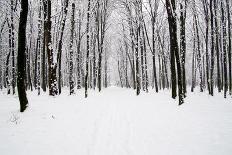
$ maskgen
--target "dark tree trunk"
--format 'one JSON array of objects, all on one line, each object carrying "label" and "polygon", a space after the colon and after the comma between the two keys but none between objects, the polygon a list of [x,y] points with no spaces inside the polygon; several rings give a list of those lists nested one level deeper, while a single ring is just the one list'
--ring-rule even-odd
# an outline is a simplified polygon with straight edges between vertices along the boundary
[{"label": "dark tree trunk", "polygon": [[220,57],[219,42],[219,34],[218,30],[219,31],[217,19],[217,12],[219,7],[217,7],[217,3],[218,2],[214,1],[214,9],[215,17],[214,15],[215,30],[215,39],[216,43],[215,46],[217,66],[217,80],[218,92],[221,92],[221,81],[220,66]]},{"label": "dark tree trunk", "polygon": [[[176,27],[175,25],[175,21],[173,21],[174,19],[173,14],[171,9],[171,7],[172,9],[171,4],[169,0],[166,0],[166,7],[168,15],[169,26],[170,38],[170,55],[171,71],[171,78],[172,94],[172,98],[175,99],[177,95],[176,90],[177,90],[176,85],[177,85],[176,82],[176,75],[175,54],[175,50],[174,52],[175,48],[176,44],[175,45],[176,40],[174,40],[173,35],[170,33],[174,33],[174,27]],[[173,4],[173,0],[171,1]],[[175,1],[174,2],[175,4]]]},{"label": "dark tree trunk", "polygon": [[0,35],[0,88],[2,91],[3,87],[4,83],[3,85],[4,80],[3,77],[4,79],[3,64],[4,64],[3,61],[3,56],[2,41],[2,33],[7,20],[7,17],[2,24],[1,26]]},{"label": "dark tree trunk", "polygon": [[105,71],[105,85],[104,85],[106,89],[108,86],[108,72],[107,74],[108,70],[107,64],[108,65],[106,52],[105,50],[105,63],[104,67]]},{"label": "dark tree trunk", "polygon": [[203,70],[202,67],[202,59],[201,54],[200,41],[198,21],[198,18],[196,10],[195,1],[194,2],[194,27],[195,31],[194,36],[196,38],[197,42],[197,53],[196,58],[197,56],[197,61],[200,79],[200,92],[203,92],[203,77],[202,73],[203,75],[202,70]]},{"label": "dark tree trunk", "polygon": [[41,80],[41,51],[42,47],[41,49],[42,43],[42,0],[40,0],[39,3],[39,14],[38,19],[39,17],[38,26],[38,43],[37,62],[36,61],[37,65],[37,83],[38,95],[40,95],[41,82],[40,78]]},{"label": "dark tree trunk", "polygon": [[121,71],[120,67],[121,69],[120,64],[120,62],[119,59],[117,65],[118,63],[118,72],[121,86],[123,89],[123,85],[122,78]]},{"label": "dark tree trunk", "polygon": [[135,51],[135,56],[136,62],[135,60],[136,70],[136,94],[139,95],[140,93],[141,86],[140,85],[140,77],[139,62],[139,50],[138,46],[139,48],[139,43],[140,29],[140,25],[138,25],[136,36],[136,40]]},{"label": "dark tree trunk", "polygon": [[27,47],[26,52],[27,50],[26,55],[26,60],[27,72],[26,76],[27,74],[27,81],[26,79],[27,83],[26,85],[28,90],[29,88],[32,92],[33,90],[33,89],[31,77],[31,73],[30,58],[30,54],[29,47]]},{"label": "dark tree trunk", "polygon": [[62,43],[63,39],[63,35],[66,21],[67,13],[68,9],[67,11],[69,0],[65,0],[64,12],[64,16],[61,24],[61,29],[59,41],[58,46],[57,60],[58,64],[58,91],[60,95],[61,93],[61,82],[62,78],[61,71],[61,67],[62,61],[61,63],[62,57],[62,49],[63,41]]},{"label": "dark tree trunk", "polygon": [[186,13],[186,0],[185,1],[184,7],[183,8],[183,4],[180,3],[180,7],[181,11],[180,16],[180,48],[181,60],[182,72],[183,88],[183,93],[185,97],[187,92],[186,84],[186,80],[185,65],[186,49],[186,44],[185,29]]},{"label": "dark tree trunk", "polygon": [[203,2],[204,10],[205,18],[204,16],[206,25],[205,31],[206,35],[205,33],[205,42],[206,50],[205,48],[206,52],[206,76],[207,88],[209,92],[210,95],[211,90],[210,92],[210,87],[209,72],[209,50],[208,52],[209,48],[208,46],[209,36],[209,16],[208,1],[206,0],[201,1]]},{"label": "dark tree trunk", "polygon": [[7,90],[7,94],[10,94],[10,88],[9,75],[9,63],[10,55],[11,51],[10,51],[7,56],[6,61],[6,68],[5,75]]},{"label": "dark tree trunk", "polygon": [[146,45],[145,32],[144,33],[145,29],[144,31],[145,27],[142,31],[143,36],[144,40],[143,42],[144,50],[144,62],[145,60],[144,64],[145,76],[145,87],[147,93],[148,91],[148,75],[147,60],[147,50]]},{"label": "dark tree trunk", "polygon": [[26,31],[28,8],[28,0],[22,0],[21,3],[21,8],[19,25],[18,36],[18,47],[17,68],[18,74],[17,83],[18,93],[20,104],[20,112],[24,112],[27,107],[28,103],[26,92],[25,83],[25,67],[23,62],[25,62],[26,56],[25,51],[26,53]]},{"label": "dark tree trunk", "polygon": [[156,68],[156,64],[155,49],[155,19],[154,18],[156,17],[152,17],[152,54],[153,68],[153,73],[154,79],[155,89],[157,93],[158,91],[158,86],[157,77]]},{"label": "dark tree trunk", "polygon": [[71,25],[71,30],[70,45],[70,53],[69,68],[70,66],[69,71],[69,82],[70,90],[70,94],[71,96],[74,92],[74,87],[73,72],[73,44],[74,28],[74,21],[75,23],[74,19],[75,9],[75,5],[76,4],[72,3],[72,10]]},{"label": "dark tree trunk", "polygon": [[47,26],[45,26],[46,30],[45,35],[45,44],[47,53],[48,63],[48,79],[49,91],[49,95],[53,96],[57,95],[57,82],[56,71],[57,65],[54,61],[54,55],[52,47],[51,28],[51,23],[52,25],[51,18],[51,0],[44,0],[44,8],[46,8],[45,11],[46,16],[45,23],[43,23]]},{"label": "dark tree trunk", "polygon": [[90,21],[90,2],[91,4],[90,0],[88,0],[88,4],[87,17],[87,26],[86,30],[87,36],[87,46],[86,61],[86,68],[85,79],[84,83],[85,81],[85,98],[87,98],[88,94],[87,92],[88,88],[88,82],[89,66],[89,58],[90,44],[90,40],[89,42],[90,37],[89,33]]},{"label": "dark tree trunk", "polygon": [[16,81],[15,68],[15,50],[14,52],[15,48],[15,36],[14,32],[15,34],[14,25],[14,17],[13,19],[14,11],[14,2],[15,1],[11,0],[11,34],[12,32],[11,37],[12,37],[11,44],[11,48],[12,52],[11,50],[12,54],[11,52],[12,56],[11,54],[12,60],[12,91],[14,95],[15,93],[15,85]]},{"label": "dark tree trunk", "polygon": [[102,83],[101,79],[103,78],[101,78],[102,72],[102,56],[101,52],[99,52],[98,59],[98,89],[100,93],[102,84],[100,83]]},{"label": "dark tree trunk", "polygon": [[228,57],[229,69],[228,67],[229,71],[229,92],[231,96],[232,94],[232,73],[231,64],[232,66],[231,59],[231,52],[232,48],[231,37],[231,25],[230,10],[231,12],[230,6],[231,8],[230,2],[232,1],[226,0],[227,12],[228,28]]},{"label": "dark tree trunk", "polygon": [[[191,92],[194,92],[195,86],[195,81],[196,71],[195,58],[195,47],[193,48],[192,61],[192,81]],[[195,43],[195,38],[194,40],[194,45]]]},{"label": "dark tree trunk", "polygon": [[44,19],[43,18],[44,25],[44,29],[43,42],[42,57],[42,68],[41,72],[42,76],[42,81],[41,85],[44,92],[46,92],[47,80],[46,81],[47,77],[46,79],[47,75],[46,68],[47,68],[46,61],[46,43],[47,27],[47,22],[45,22],[47,19],[47,8],[46,1],[44,0],[43,3]]},{"label": "dark tree trunk", "polygon": [[214,52],[215,48],[214,46],[215,42],[213,41],[215,41],[214,34],[214,20],[213,5],[213,0],[210,0],[210,8],[211,24],[211,59],[210,74],[210,95],[212,95],[213,97],[214,91],[214,81],[213,77],[214,73]]},{"label": "dark tree trunk", "polygon": [[224,10],[225,6],[223,2],[221,0],[221,4],[222,18],[222,23],[223,39],[223,57],[224,73],[224,98],[226,98],[228,89],[227,71],[227,44],[226,40],[227,42],[226,27],[226,23]]},{"label": "dark tree trunk", "polygon": [[81,87],[81,63],[80,65],[81,61],[81,53],[80,49],[81,43],[81,13],[79,9],[79,19],[80,21],[78,27],[78,33],[77,48],[77,89],[80,89]]},{"label": "dark tree trunk", "polygon": [[37,89],[37,70],[38,66],[37,68],[38,54],[38,40],[37,38],[36,45],[35,53],[34,66],[34,78],[33,85],[34,83],[34,88]]},{"label": "dark tree trunk", "polygon": [[9,77],[10,79],[9,74],[9,67],[10,55],[12,51],[11,49],[12,47],[12,42],[11,44],[12,40],[12,39],[11,35],[12,36],[10,23],[9,22],[8,18],[7,17],[8,29],[8,38],[9,48],[9,52],[7,56],[6,63],[6,68],[5,75],[7,90],[7,94],[10,94],[10,82]]},{"label": "dark tree trunk", "polygon": [[[141,63],[141,75],[142,73],[141,77],[142,83],[141,81],[143,91],[145,91],[145,75],[144,60],[144,43],[143,43],[145,38],[142,38],[142,35],[140,35],[140,53],[141,59],[140,57]],[[141,26],[141,32],[139,33],[141,33],[143,29]]]},{"label": "dark tree trunk", "polygon": [[42,68],[41,72],[42,76],[42,85],[41,83],[42,89],[45,93],[46,91],[46,87],[47,83],[46,80],[47,82],[46,77],[46,73],[47,75],[46,70],[46,57],[45,42],[45,36],[43,40],[43,44],[42,59]]},{"label": "dark tree trunk", "polygon": [[182,86],[182,77],[180,60],[179,55],[177,37],[177,30],[176,15],[175,10],[176,12],[175,5],[175,0],[166,0],[166,7],[168,15],[169,30],[170,36],[170,43],[171,61],[171,69],[172,87],[172,97],[175,98],[176,96],[176,76],[175,61],[176,59],[177,69],[178,88],[179,104],[180,105],[184,103],[183,97]]}]

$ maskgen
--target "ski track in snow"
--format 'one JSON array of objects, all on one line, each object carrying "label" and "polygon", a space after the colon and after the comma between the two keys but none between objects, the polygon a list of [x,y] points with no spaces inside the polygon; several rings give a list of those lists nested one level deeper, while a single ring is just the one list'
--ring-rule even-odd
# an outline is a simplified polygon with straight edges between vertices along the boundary
[{"label": "ski track in snow", "polygon": [[24,114],[18,113],[19,105],[17,97],[0,92],[0,155],[26,155],[30,154],[34,155],[57,155],[61,154],[72,155],[153,155],[228,155],[232,154],[232,98],[224,99],[222,94],[218,94],[214,97],[210,97],[206,93],[202,94],[198,93],[189,93],[184,105],[178,106],[176,101],[171,99],[169,91],[163,91],[158,94],[151,92],[147,94],[143,92],[140,96],[136,96],[134,91],[130,90],[111,87],[100,93],[90,90],[88,99],[83,98],[84,93],[82,89],[73,96],[68,96],[68,89],[63,91],[63,95],[56,97],[49,97],[46,93],[38,97],[35,92],[28,92],[30,105]]}]

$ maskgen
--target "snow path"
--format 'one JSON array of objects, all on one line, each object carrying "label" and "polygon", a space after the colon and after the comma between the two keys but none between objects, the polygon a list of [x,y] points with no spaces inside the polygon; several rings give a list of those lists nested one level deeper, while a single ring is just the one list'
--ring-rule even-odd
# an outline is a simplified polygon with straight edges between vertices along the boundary
[{"label": "snow path", "polygon": [[166,91],[157,94],[152,92],[135,96],[134,90],[129,90],[112,87],[104,90],[101,94],[91,91],[88,99],[83,98],[83,90],[72,96],[67,96],[68,92],[64,91],[62,95],[54,98],[44,94],[37,98],[36,92],[29,92],[30,107],[25,113],[21,114],[18,111],[19,106],[17,97],[0,92],[0,155],[26,155],[30,154],[35,155],[117,155],[221,155],[232,155],[232,98],[224,99],[221,94],[211,97],[205,94],[195,93],[190,93],[184,105],[179,107],[175,101],[170,98],[170,92]]}]

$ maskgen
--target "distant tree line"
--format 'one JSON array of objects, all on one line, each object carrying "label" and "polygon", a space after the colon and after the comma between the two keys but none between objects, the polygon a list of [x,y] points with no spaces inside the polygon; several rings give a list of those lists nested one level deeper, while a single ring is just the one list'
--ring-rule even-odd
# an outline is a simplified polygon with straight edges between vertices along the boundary
[{"label": "distant tree line", "polygon": [[[97,89],[99,92],[113,83],[111,79],[111,69],[117,73],[118,78],[114,81],[117,86],[135,89],[137,96],[143,91],[147,92],[151,90],[157,93],[162,89],[171,89],[172,99],[179,98],[179,105],[183,104],[188,91],[194,91],[197,85],[200,92],[206,91],[213,96],[215,91],[223,92],[225,97],[232,95],[231,50],[231,24],[232,2],[228,0],[131,0],[79,0],[75,1],[63,0],[9,0],[0,2],[2,18],[0,16],[0,89],[6,90],[8,94],[14,94],[17,87],[22,111],[26,110],[27,105],[26,90],[38,91],[38,95],[47,91],[52,96],[61,94],[64,87],[69,87],[69,95],[74,94],[78,89],[85,88],[85,97],[88,97],[88,89]],[[111,40],[113,31],[117,31],[117,36]],[[113,68],[109,58],[113,58],[115,62]],[[112,29],[112,24],[117,25],[117,30]],[[115,49],[111,49],[112,45],[117,45]],[[111,18],[112,13],[117,19]],[[191,89],[187,90],[189,85]]]}]

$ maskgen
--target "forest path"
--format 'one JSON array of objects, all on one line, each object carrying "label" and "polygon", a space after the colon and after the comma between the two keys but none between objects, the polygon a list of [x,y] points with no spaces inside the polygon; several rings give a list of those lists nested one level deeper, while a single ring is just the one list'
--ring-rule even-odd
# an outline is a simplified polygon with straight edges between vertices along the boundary
[{"label": "forest path", "polygon": [[143,92],[140,96],[136,96],[133,90],[111,87],[99,93],[91,90],[87,99],[83,97],[84,92],[81,90],[72,96],[68,96],[68,90],[64,90],[62,95],[54,98],[43,94],[38,97],[35,92],[28,92],[30,106],[26,112],[21,115],[18,111],[18,101],[17,97],[7,95],[1,92],[0,95],[0,154],[17,154],[24,155],[28,154],[39,155],[43,154],[52,155],[66,154],[69,155],[75,154],[84,155],[151,155],[155,154],[160,155],[176,154],[183,155],[190,154],[206,155],[231,154],[232,150],[232,98],[224,100],[222,95],[218,95],[211,97],[205,94],[195,93],[189,93],[184,106],[177,106],[177,101],[171,100],[169,91],[163,91],[159,94],[152,92],[147,94]]}]

